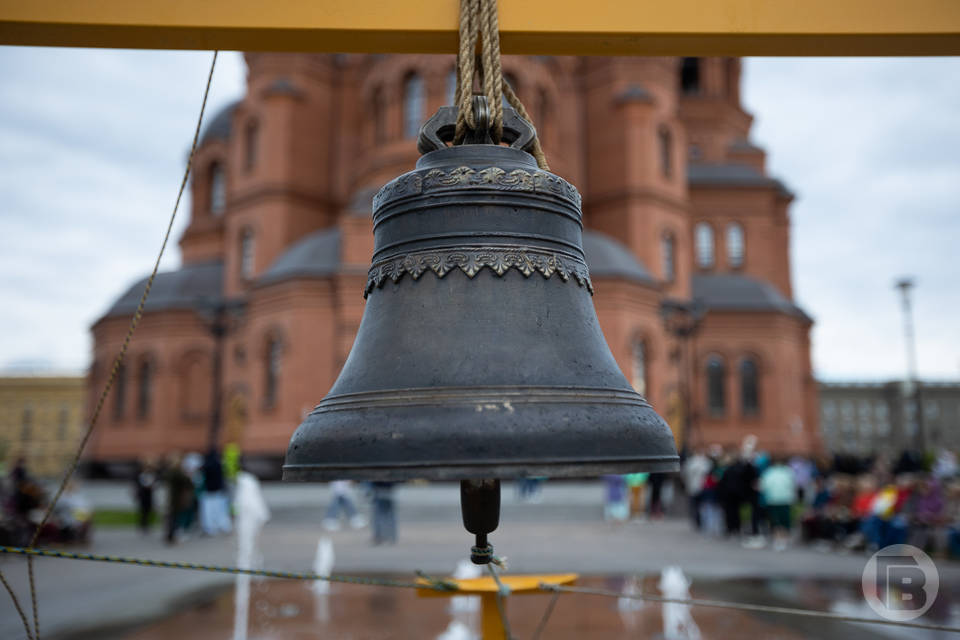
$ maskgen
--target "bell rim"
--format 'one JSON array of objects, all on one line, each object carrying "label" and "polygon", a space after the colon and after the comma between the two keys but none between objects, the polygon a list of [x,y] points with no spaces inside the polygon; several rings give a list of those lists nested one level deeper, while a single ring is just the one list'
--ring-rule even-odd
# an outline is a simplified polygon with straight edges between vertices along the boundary
[{"label": "bell rim", "polygon": [[630,458],[584,460],[580,458],[545,462],[541,459],[537,461],[493,461],[458,465],[446,463],[432,465],[428,462],[419,461],[412,463],[396,462],[359,468],[353,465],[284,464],[282,480],[296,482],[323,482],[337,480],[376,481],[394,481],[398,482],[421,479],[433,481],[456,481],[466,479],[495,478],[506,480],[528,477],[571,478],[597,477],[605,475],[617,475],[640,472],[666,473],[679,471],[679,455],[641,456]]}]

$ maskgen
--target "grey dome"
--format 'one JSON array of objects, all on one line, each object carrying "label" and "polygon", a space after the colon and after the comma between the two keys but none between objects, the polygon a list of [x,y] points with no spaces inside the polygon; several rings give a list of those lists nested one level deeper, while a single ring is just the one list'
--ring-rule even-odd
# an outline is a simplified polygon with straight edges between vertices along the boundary
[{"label": "grey dome", "polygon": [[649,284],[656,283],[654,279],[642,263],[623,245],[605,234],[595,231],[584,230],[582,235],[583,239],[583,247],[591,278],[608,277],[617,277]]},{"label": "grey dome", "polygon": [[281,254],[259,279],[257,283],[266,284],[297,277],[321,277],[333,275],[340,271],[341,261],[341,231],[337,228],[316,231],[306,236]]},{"label": "grey dome", "polygon": [[707,310],[730,311],[769,311],[780,312],[798,316],[810,320],[809,316],[800,308],[781,294],[772,284],[743,275],[733,274],[703,274],[692,276],[692,296],[705,306]]},{"label": "grey dome", "polygon": [[[220,262],[203,263],[186,265],[175,271],[158,273],[154,281],[144,309],[147,312],[180,309],[194,309],[218,302],[222,296],[223,266]],[[106,316],[129,315],[135,312],[147,281],[146,276],[133,284],[107,311]]]},{"label": "grey dome", "polygon": [[205,127],[201,135],[200,142],[202,144],[215,140],[226,140],[230,137],[232,126],[232,115],[241,101],[237,100],[225,106],[213,116]]},{"label": "grey dome", "polygon": [[764,174],[751,166],[742,164],[689,164],[687,171],[688,183],[692,186],[727,187],[772,187],[782,194],[788,196],[793,196],[788,188],[780,181]]}]

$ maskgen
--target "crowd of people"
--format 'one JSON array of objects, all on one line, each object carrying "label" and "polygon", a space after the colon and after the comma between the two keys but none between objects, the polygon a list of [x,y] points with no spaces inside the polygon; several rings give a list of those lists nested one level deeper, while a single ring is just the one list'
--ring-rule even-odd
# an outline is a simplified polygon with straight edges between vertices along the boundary
[{"label": "crowd of people", "polygon": [[233,528],[231,513],[232,497],[240,467],[240,453],[236,445],[226,445],[222,454],[212,447],[205,455],[171,453],[161,465],[149,460],[143,462],[134,475],[134,495],[138,513],[137,522],[142,533],[149,533],[153,519],[155,489],[163,482],[167,491],[164,522],[165,540],[171,545],[198,531],[207,537],[231,533]]},{"label": "crowd of people", "polygon": [[933,458],[922,458],[905,451],[898,459],[837,457],[828,460],[797,456],[772,456],[754,449],[754,441],[748,439],[740,449],[715,447],[696,450],[683,461],[681,476],[693,526],[708,535],[740,538],[746,548],[761,548],[770,544],[779,551],[794,543],[812,544],[823,550],[875,550],[893,544],[911,544],[932,553],[960,557],[960,473],[955,455],[946,451]]}]

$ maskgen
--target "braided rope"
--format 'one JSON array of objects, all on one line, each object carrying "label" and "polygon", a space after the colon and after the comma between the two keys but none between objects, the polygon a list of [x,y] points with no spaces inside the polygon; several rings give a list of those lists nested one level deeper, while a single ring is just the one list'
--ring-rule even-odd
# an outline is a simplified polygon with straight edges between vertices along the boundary
[{"label": "braided rope", "polygon": [[[468,129],[476,129],[476,124],[472,109],[474,77],[479,73],[481,89],[491,111],[491,137],[496,144],[500,143],[503,133],[503,103],[504,97],[521,117],[532,123],[532,118],[502,73],[497,0],[460,0],[459,44],[455,98],[457,113],[454,144],[462,144]],[[534,137],[532,152],[540,168],[549,172],[549,167],[539,139]],[[481,45],[481,55],[476,54],[478,37]]]}]

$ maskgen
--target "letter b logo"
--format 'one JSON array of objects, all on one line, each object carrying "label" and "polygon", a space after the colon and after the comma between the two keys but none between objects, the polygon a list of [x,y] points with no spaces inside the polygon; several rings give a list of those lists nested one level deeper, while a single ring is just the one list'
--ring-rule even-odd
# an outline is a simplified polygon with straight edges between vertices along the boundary
[{"label": "letter b logo", "polygon": [[938,573],[931,559],[921,550],[909,545],[891,545],[880,550],[869,559],[863,573],[862,584],[864,595],[868,603],[879,615],[890,620],[905,621],[919,617],[931,607],[937,595],[939,587],[939,578]]}]

